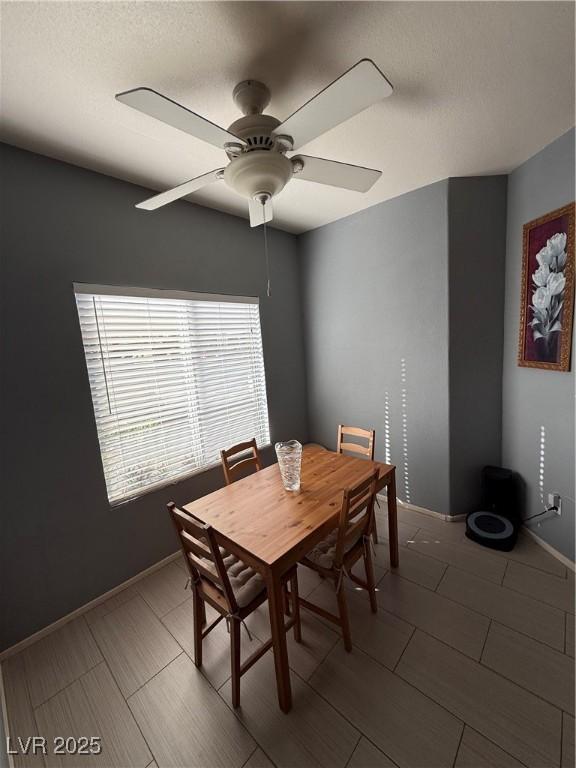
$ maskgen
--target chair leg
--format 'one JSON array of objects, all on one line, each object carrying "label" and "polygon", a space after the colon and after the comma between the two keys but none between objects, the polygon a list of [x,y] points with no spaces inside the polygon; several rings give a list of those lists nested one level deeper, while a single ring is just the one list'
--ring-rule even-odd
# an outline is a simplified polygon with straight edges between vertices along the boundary
[{"label": "chair leg", "polygon": [[205,622],[205,609],[204,602],[196,590],[193,592],[193,620],[194,642],[194,660],[197,667],[202,667],[202,633],[203,625]]},{"label": "chair leg", "polygon": [[374,519],[372,533],[372,537],[374,544],[378,544],[378,538],[376,522],[375,517]]},{"label": "chair leg", "polygon": [[290,578],[290,595],[292,602],[292,609],[295,621],[294,626],[294,638],[299,644],[302,640],[301,633],[301,622],[299,598],[297,577],[296,573]]},{"label": "chair leg", "polygon": [[287,617],[291,615],[290,596],[288,592],[287,582],[283,586],[283,597],[284,611]]},{"label": "chair leg", "polygon": [[207,622],[206,613],[206,607],[205,602],[203,599],[201,602],[201,627],[205,627]]},{"label": "chair leg", "polygon": [[350,652],[352,648],[351,634],[344,586],[341,583],[337,594],[337,598],[339,610],[340,620],[344,644],[346,651]]},{"label": "chair leg", "polygon": [[370,543],[368,539],[364,539],[364,560],[367,584],[371,609],[373,613],[377,613],[377,607],[374,572],[372,558],[372,553],[370,547]]},{"label": "chair leg", "polygon": [[231,618],[230,623],[231,655],[232,702],[233,708],[238,708],[240,704],[240,635],[241,623],[237,619]]}]

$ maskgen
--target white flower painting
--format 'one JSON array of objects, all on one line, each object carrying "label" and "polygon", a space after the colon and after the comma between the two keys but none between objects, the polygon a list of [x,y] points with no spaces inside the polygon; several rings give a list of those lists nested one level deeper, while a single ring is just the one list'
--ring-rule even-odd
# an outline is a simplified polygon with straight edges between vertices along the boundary
[{"label": "white flower painting", "polygon": [[532,274],[533,290],[531,307],[532,317],[529,323],[531,328],[534,341],[540,340],[547,347],[553,335],[559,333],[562,329],[562,314],[566,281],[564,270],[567,260],[566,248],[567,232],[558,232],[548,239],[546,245],[535,255],[539,266]]},{"label": "white flower painting", "polygon": [[522,273],[518,357],[518,366],[566,372],[570,370],[574,305],[575,246],[576,205],[572,202],[564,206],[540,216],[523,225]]}]

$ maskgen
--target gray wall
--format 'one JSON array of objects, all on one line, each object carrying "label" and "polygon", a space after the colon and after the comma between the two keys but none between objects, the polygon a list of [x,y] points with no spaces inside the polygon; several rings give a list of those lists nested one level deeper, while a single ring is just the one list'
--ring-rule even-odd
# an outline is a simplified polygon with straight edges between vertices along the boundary
[{"label": "gray wall", "polygon": [[338,422],[376,428],[376,458],[386,461],[387,401],[389,414],[390,460],[398,466],[397,488],[400,499],[444,512],[449,510],[447,207],[448,181],[422,188],[301,236],[300,240],[306,348],[309,429],[311,439],[333,448],[335,444]]},{"label": "gray wall", "polygon": [[9,764],[8,760],[7,747],[7,736],[5,732],[4,723],[4,717],[3,706],[0,700],[0,768],[8,768]]},{"label": "gray wall", "polygon": [[150,566],[178,548],[164,507],[169,498],[184,503],[221,485],[221,470],[212,470],[114,509],[108,505],[72,283],[115,284],[261,296],[261,317],[272,441],[289,438],[307,439],[304,367],[296,237],[274,230],[269,233],[273,297],[266,299],[262,235],[244,220],[180,201],[153,214],[135,210],[133,204],[150,194],[148,190],[1,144],[2,182],[2,406],[3,460],[0,571],[1,606],[0,649],[9,646]]},{"label": "gray wall", "polygon": [[468,513],[477,509],[480,496],[480,470],[485,464],[501,465],[501,413],[504,286],[506,243],[506,175],[450,179],[448,200],[449,272],[450,480],[450,514]]},{"label": "gray wall", "polygon": [[540,431],[542,425],[546,431],[544,493],[558,491],[563,497],[563,513],[561,518],[554,516],[530,523],[536,534],[574,560],[575,463],[574,442],[574,370],[576,359],[573,346],[572,372],[566,373],[517,367],[517,358],[520,304],[523,224],[574,200],[575,135],[573,128],[509,175],[508,195],[505,332],[503,375],[503,464],[521,473],[526,485],[526,515],[533,514],[542,510],[539,491]]}]

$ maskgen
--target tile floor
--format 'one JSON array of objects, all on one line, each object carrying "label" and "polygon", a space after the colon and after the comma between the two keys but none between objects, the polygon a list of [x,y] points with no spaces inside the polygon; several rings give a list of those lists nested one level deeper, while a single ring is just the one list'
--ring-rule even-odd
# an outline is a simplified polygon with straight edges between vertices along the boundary
[{"label": "tile floor", "polygon": [[[526,535],[512,553],[497,553],[480,548],[464,538],[463,524],[443,522],[417,512],[400,509],[400,568],[392,573],[388,564],[385,514],[378,511],[380,542],[376,547],[379,612],[371,615],[366,595],[347,583],[354,649],[347,655],[335,627],[304,611],[302,645],[289,640],[294,706],[289,716],[277,708],[272,656],[268,653],[242,679],[242,707],[235,713],[230,707],[229,638],[222,623],[206,640],[202,673],[192,663],[192,609],[183,562],[174,561],[2,664],[11,736],[101,736],[102,752],[99,756],[15,755],[16,767],[64,766],[231,768],[300,768],[308,765],[329,768],[541,768],[574,766],[574,575]],[[329,609],[335,604],[332,587],[302,568],[299,577],[301,594]],[[248,620],[252,640],[243,632],[244,653],[249,654],[269,635],[266,605]]]}]

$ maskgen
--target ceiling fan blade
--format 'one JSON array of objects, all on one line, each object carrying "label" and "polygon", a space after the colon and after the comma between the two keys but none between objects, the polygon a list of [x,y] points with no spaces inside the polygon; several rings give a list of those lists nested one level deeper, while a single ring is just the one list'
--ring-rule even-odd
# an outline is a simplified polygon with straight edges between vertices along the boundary
[{"label": "ceiling fan blade", "polygon": [[272,132],[276,135],[287,135],[293,139],[293,148],[297,149],[322,134],[360,112],[369,106],[390,95],[393,89],[390,83],[374,63],[369,59],[362,59],[350,69],[297,110]]},{"label": "ceiling fan blade", "polygon": [[135,206],[140,209],[147,210],[153,210],[179,199],[218,180],[218,175],[221,169],[217,169],[210,172],[183,183],[171,189],[147,199]]},{"label": "ceiling fan blade", "polygon": [[382,175],[381,171],[320,158],[302,155],[298,155],[291,160],[300,160],[303,164],[303,169],[294,174],[293,178],[305,180],[356,191],[366,193]]},{"label": "ceiling fan blade", "polygon": [[258,199],[249,199],[249,207],[250,223],[251,227],[256,227],[262,225],[266,220],[266,223],[270,222],[273,218],[273,207],[271,198],[267,200],[264,206],[262,204]]},{"label": "ceiling fan blade", "polygon": [[215,146],[222,149],[225,144],[230,142],[244,144],[245,142],[226,130],[186,108],[174,101],[149,88],[142,87],[117,94],[115,98],[122,103]]}]

